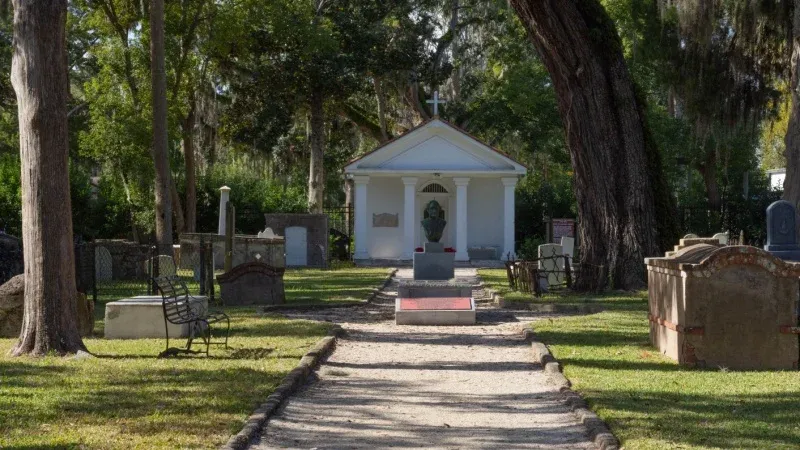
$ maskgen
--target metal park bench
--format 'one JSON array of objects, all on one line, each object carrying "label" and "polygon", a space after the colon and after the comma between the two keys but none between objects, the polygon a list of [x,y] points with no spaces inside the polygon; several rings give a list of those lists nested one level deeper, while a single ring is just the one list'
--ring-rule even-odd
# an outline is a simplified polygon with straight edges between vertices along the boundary
[{"label": "metal park bench", "polygon": [[[210,345],[224,345],[226,349],[230,330],[230,319],[225,313],[218,311],[213,312],[204,310],[191,302],[191,298],[185,283],[175,275],[159,277],[153,279],[162,297],[162,303],[164,316],[166,336],[166,350],[161,353],[159,357],[173,356],[182,353],[198,354],[204,352],[200,350],[192,350],[191,347],[194,339],[199,337],[205,345],[205,353],[208,357]],[[185,348],[170,348],[169,343],[169,324],[182,325],[188,325],[188,340]],[[222,322],[226,322],[225,341],[212,342],[211,325]]]}]

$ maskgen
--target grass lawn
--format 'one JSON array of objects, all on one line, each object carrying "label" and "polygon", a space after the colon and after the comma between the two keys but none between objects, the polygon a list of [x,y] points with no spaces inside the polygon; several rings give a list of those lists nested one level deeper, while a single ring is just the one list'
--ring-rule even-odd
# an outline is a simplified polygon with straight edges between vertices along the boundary
[{"label": "grass lawn", "polygon": [[685,369],[663,356],[649,344],[649,330],[647,316],[647,296],[644,292],[637,294],[609,294],[591,299],[575,295],[545,300],[572,303],[590,301],[602,304],[606,311],[597,314],[545,319],[532,323],[538,338],[549,346],[556,357],[563,363],[565,375],[572,381],[574,389],[583,394],[595,412],[607,421],[626,449],[709,449],[713,448],[800,449],[800,371],[731,372],[720,368],[704,370]]},{"label": "grass lawn", "polygon": [[[83,340],[96,358],[84,359],[40,358],[10,358],[6,355],[17,339],[0,339],[0,448],[215,448],[226,442],[231,434],[238,432],[247,416],[271,393],[311,346],[328,332],[329,324],[292,320],[258,314],[254,308],[224,308],[232,316],[230,350],[212,347],[211,357],[193,356],[165,359],[154,358],[164,347],[164,339],[108,340],[96,337]],[[306,296],[320,302],[365,299],[374,287],[378,287],[387,274],[386,269],[343,269],[332,271],[294,270],[287,272],[287,298],[307,304]],[[101,336],[103,311],[102,304],[97,307],[96,333]]]},{"label": "grass lawn", "polygon": [[287,303],[307,304],[333,302],[354,302],[367,300],[374,288],[379,288],[390,272],[385,268],[341,267],[334,270],[306,269],[287,269],[284,279]]}]

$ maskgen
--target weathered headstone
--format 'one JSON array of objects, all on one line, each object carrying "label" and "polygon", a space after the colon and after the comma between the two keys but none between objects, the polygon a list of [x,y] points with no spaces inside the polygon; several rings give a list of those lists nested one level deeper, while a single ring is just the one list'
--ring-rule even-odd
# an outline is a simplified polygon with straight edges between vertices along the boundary
[{"label": "weathered headstone", "polygon": [[285,229],[286,255],[286,265],[289,266],[303,267],[308,265],[308,252],[307,227],[292,226]]},{"label": "weathered headstone", "polygon": [[113,280],[113,260],[110,251],[106,248],[102,246],[97,246],[95,249],[95,278],[97,282]]},{"label": "weathered headstone", "polygon": [[217,276],[217,280],[220,286],[220,293],[223,303],[228,306],[233,305],[237,306],[250,305],[272,305],[285,303],[285,294],[283,276],[286,269],[273,267],[257,261],[242,264],[233,268],[230,272]]},{"label": "weathered headstone", "polygon": [[691,233],[684,235],[683,239],[694,239],[699,238],[699,236],[695,234]]},{"label": "weathered headstone", "polygon": [[173,276],[177,274],[176,270],[176,266],[173,258],[167,255],[158,255],[158,256],[148,259],[144,262],[145,266],[144,268],[145,272],[148,276],[152,276],[151,269],[155,263],[155,259],[157,258],[158,269],[157,273],[159,277],[168,276]]},{"label": "weathered headstone", "polygon": [[724,245],[728,245],[729,241],[729,234],[730,233],[727,232],[723,233],[718,233],[713,236],[713,240],[714,239],[718,240],[720,244]]},{"label": "weathered headstone", "polygon": [[790,202],[783,200],[772,203],[767,209],[767,242],[763,249],[782,259],[789,260],[800,261],[800,245],[798,245],[796,231],[796,212],[794,207]]},{"label": "weathered headstone", "polygon": [[566,282],[565,273],[563,246],[556,244],[543,244],[538,247],[538,268],[543,279],[546,275],[548,286],[562,284]]},{"label": "weathered headstone", "polygon": [[274,239],[278,237],[270,227],[268,227],[263,231],[259,232],[257,235],[258,238],[269,239]]},{"label": "weathered headstone", "polygon": [[[0,337],[19,337],[22,325],[24,306],[24,292],[25,286],[24,279],[24,275],[17,275],[4,284],[0,286]],[[94,304],[84,293],[77,293],[76,298],[76,310],[78,317],[78,326],[81,336],[87,336],[91,335],[94,325]]]},{"label": "weathered headstone", "polygon": [[575,237],[567,237],[565,236],[561,238],[561,245],[563,252],[563,254],[567,256],[571,259],[574,257],[574,251]]},{"label": "weathered headstone", "polygon": [[4,284],[0,286],[0,337],[18,337],[20,333],[23,318],[24,292],[24,275],[17,275]]}]

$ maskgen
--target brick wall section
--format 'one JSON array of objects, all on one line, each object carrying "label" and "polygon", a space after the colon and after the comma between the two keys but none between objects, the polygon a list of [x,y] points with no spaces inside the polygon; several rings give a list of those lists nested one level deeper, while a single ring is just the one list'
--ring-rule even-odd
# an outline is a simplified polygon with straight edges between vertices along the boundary
[{"label": "brick wall section", "polygon": [[309,267],[323,268],[327,267],[327,256],[329,252],[328,243],[329,226],[328,225],[328,216],[324,214],[265,214],[266,226],[272,229],[275,234],[282,236],[286,235],[285,229],[291,227],[304,227],[307,231],[307,261]]}]

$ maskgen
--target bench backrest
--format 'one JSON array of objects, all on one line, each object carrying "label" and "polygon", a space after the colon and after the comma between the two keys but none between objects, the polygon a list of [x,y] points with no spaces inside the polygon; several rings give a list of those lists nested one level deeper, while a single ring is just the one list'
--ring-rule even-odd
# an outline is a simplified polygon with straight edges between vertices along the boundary
[{"label": "bench backrest", "polygon": [[191,308],[188,289],[183,281],[176,276],[167,276],[155,278],[156,285],[161,294],[165,319],[172,323],[182,323],[194,317],[195,313]]}]

